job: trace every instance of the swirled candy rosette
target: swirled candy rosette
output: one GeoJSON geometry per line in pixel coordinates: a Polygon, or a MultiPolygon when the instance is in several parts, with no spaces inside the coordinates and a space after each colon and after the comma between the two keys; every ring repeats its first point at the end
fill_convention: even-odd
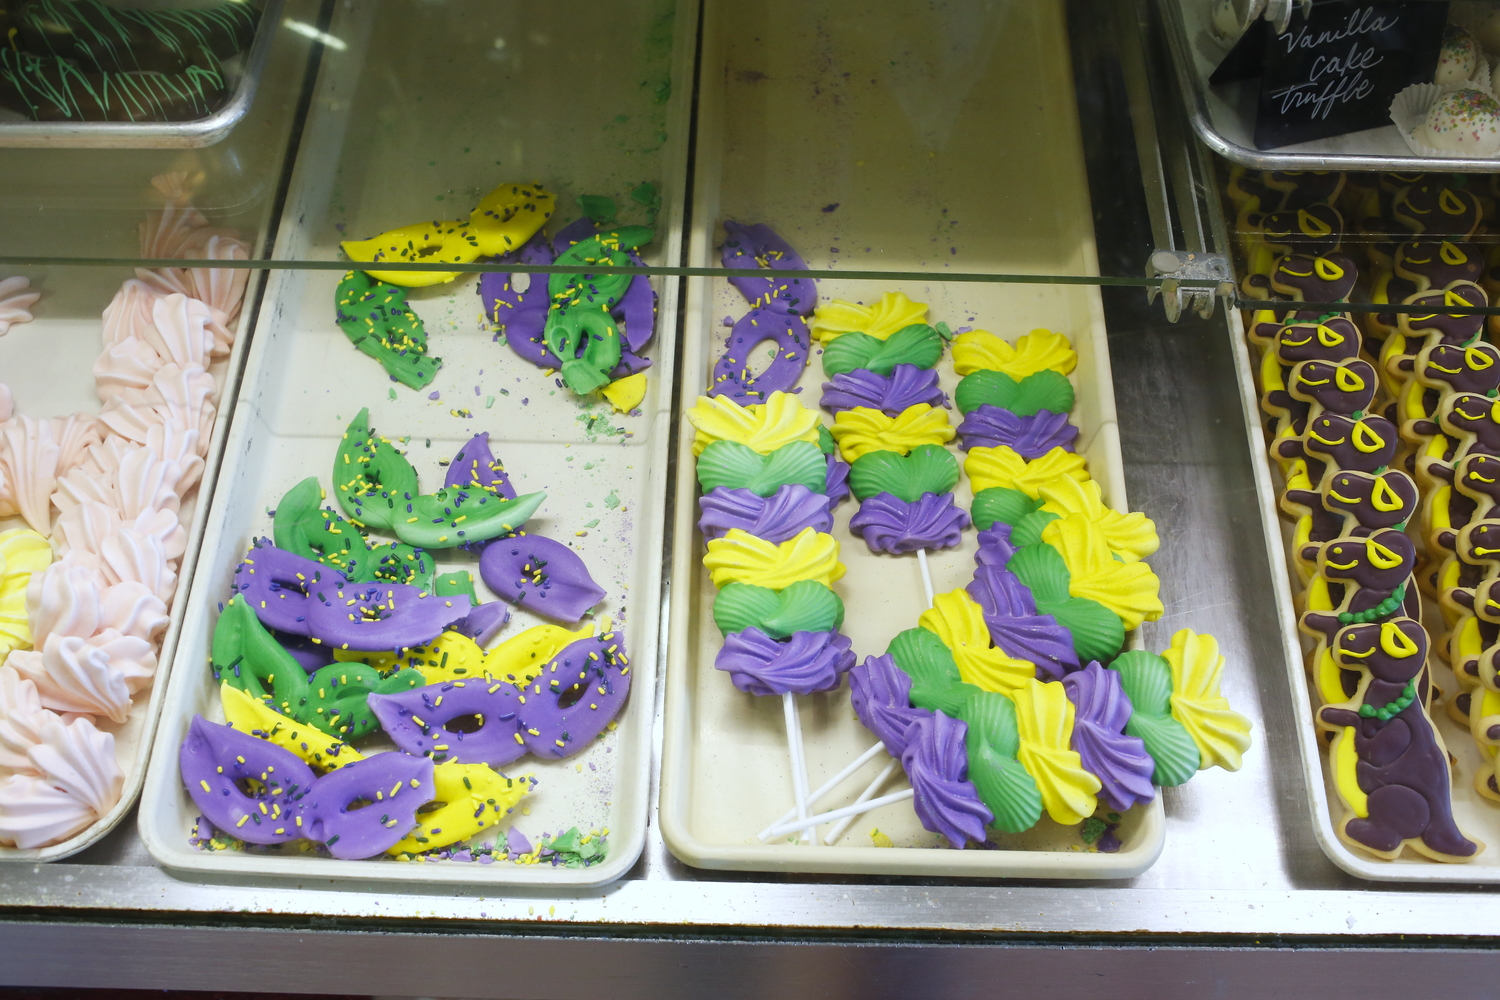
{"type": "Polygon", "coordinates": [[[803,407],[792,394],[777,391],[760,403],[742,405],[728,395],[704,396],[686,415],[692,426],[700,487],[700,528],[706,539],[705,565],[717,590],[713,615],[725,639],[714,665],[727,673],[737,689],[750,695],[782,697],[792,771],[795,816],[806,816],[809,799],[796,696],[835,690],[854,661],[848,638],[839,633],[845,609],[831,585],[845,573],[834,537],[827,463],[821,449],[824,438],[817,412],[803,407]]]}

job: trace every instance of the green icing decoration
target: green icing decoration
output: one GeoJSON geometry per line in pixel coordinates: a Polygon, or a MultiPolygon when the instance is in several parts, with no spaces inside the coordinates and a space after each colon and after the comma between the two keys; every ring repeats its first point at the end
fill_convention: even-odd
{"type": "Polygon", "coordinates": [[[385,531],[392,528],[397,503],[402,503],[418,493],[417,475],[411,464],[390,442],[375,435],[368,426],[368,409],[364,408],[349,424],[339,444],[333,470],[333,481],[337,498],[346,515],[360,524],[385,531]]]}
{"type": "Polygon", "coordinates": [[[987,530],[999,521],[1014,526],[1025,516],[1040,508],[1045,501],[1041,499],[1033,500],[1023,492],[1003,487],[992,487],[975,494],[971,510],[973,522],[979,530],[987,530]]]}
{"type": "Polygon", "coordinates": [[[954,400],[961,412],[967,414],[982,404],[990,404],[1012,412],[1019,416],[1031,416],[1043,409],[1056,413],[1069,413],[1074,406],[1074,391],[1066,377],[1052,370],[1043,370],[1027,376],[1018,382],[1002,372],[984,369],[971,373],[960,381],[955,391],[954,400]]]}
{"type": "Polygon", "coordinates": [[[994,692],[978,691],[969,696],[959,716],[967,725],[966,746],[969,763],[968,778],[973,783],[980,798],[993,814],[991,826],[1009,833],[1019,833],[1029,829],[1039,821],[1043,808],[1040,792],[1033,778],[1018,761],[1019,738],[1013,701],[1006,695],[994,692]]]}
{"type": "Polygon", "coordinates": [[[1379,708],[1369,704],[1363,704],[1359,707],[1358,714],[1363,718],[1374,718],[1382,721],[1386,721],[1403,711],[1412,704],[1416,697],[1416,678],[1412,678],[1405,686],[1401,695],[1379,708]]]}
{"type": "Polygon", "coordinates": [[[418,496],[398,508],[393,529],[398,538],[407,544],[426,549],[457,547],[464,544],[489,540],[519,529],[546,499],[546,492],[535,492],[507,500],[485,490],[454,486],[441,488],[437,493],[418,496]]]}
{"type": "Polygon", "coordinates": [[[432,586],[436,567],[432,557],[423,550],[404,543],[393,543],[370,546],[371,579],[386,582],[406,584],[430,590],[432,586]]]}
{"type": "Polygon", "coordinates": [[[818,445],[821,451],[826,455],[833,454],[836,448],[836,443],[829,429],[826,425],[820,423],[817,425],[818,439],[818,445]]]}
{"type": "Polygon", "coordinates": [[[827,462],[819,447],[807,441],[793,441],[773,451],[768,455],[762,455],[745,445],[730,441],[716,441],[707,446],[699,457],[696,469],[701,488],[706,493],[717,487],[748,489],[762,497],[770,497],[783,485],[800,484],[817,493],[822,493],[826,490],[827,462]]]}
{"type": "MultiPolygon", "coordinates": [[[[621,300],[633,276],[629,274],[593,275],[586,273],[553,273],[548,280],[550,304],[544,329],[545,346],[562,362],[562,377],[574,392],[585,394],[601,388],[611,380],[609,374],[621,360],[621,337],[609,310],[621,300]]],[[[625,226],[588,237],[564,251],[556,260],[557,266],[590,266],[629,267],[631,262],[628,252],[654,239],[654,231],[643,226],[625,226]]]]}
{"type": "Polygon", "coordinates": [[[882,492],[892,494],[907,503],[916,503],[924,493],[943,494],[952,491],[959,481],[959,466],[953,454],[939,445],[919,445],[907,456],[888,451],[869,452],[852,462],[849,480],[852,492],[861,502],[882,492]]]}
{"type": "Polygon", "coordinates": [[[1132,650],[1121,654],[1108,668],[1120,674],[1123,689],[1132,704],[1133,712],[1124,730],[1127,734],[1142,739],[1156,764],[1152,779],[1155,784],[1165,787],[1180,785],[1191,778],[1201,764],[1201,753],[1187,730],[1170,713],[1172,686],[1170,665],[1163,657],[1146,651],[1132,650]]]}
{"type": "Polygon", "coordinates": [[[316,477],[308,477],[285,494],[277,506],[273,519],[273,537],[277,547],[333,567],[355,582],[370,581],[373,567],[365,541],[355,525],[343,519],[330,509],[321,509],[323,493],[316,477]]]}
{"type": "Polygon", "coordinates": [[[1042,532],[1047,524],[1060,518],[1057,514],[1039,509],[1024,516],[1014,525],[1010,537],[1011,544],[1018,548],[1041,542],[1042,532]]]}
{"type": "Polygon", "coordinates": [[[942,356],[943,340],[935,329],[924,324],[914,324],[898,331],[883,341],[863,333],[853,332],[840,335],[824,348],[823,367],[828,378],[858,369],[865,369],[889,377],[897,364],[910,364],[923,369],[931,369],[942,356]]]}
{"type": "Polygon", "coordinates": [[[798,632],[825,632],[838,630],[844,619],[844,604],[833,591],[817,580],[799,581],[780,591],[740,582],[731,582],[718,591],[712,613],[716,624],[725,635],[755,626],[775,640],[786,639],[798,632]]]}
{"type": "Polygon", "coordinates": [[[934,633],[922,628],[913,628],[900,633],[894,638],[886,651],[896,665],[912,679],[910,702],[917,707],[944,713],[958,718],[968,698],[982,689],[962,681],[952,653],[934,633]]]}
{"type": "Polygon", "coordinates": [[[422,388],[432,381],[441,365],[441,359],[427,356],[427,336],[421,320],[407,303],[407,293],[404,288],[376,280],[363,271],[349,271],[336,290],[337,322],[346,335],[360,351],[380,362],[391,377],[414,389],[422,388]]]}
{"type": "Polygon", "coordinates": [[[1069,592],[1071,576],[1060,553],[1045,542],[1022,546],[1011,558],[1005,567],[1017,576],[1031,591],[1040,614],[1051,615],[1071,633],[1073,644],[1081,662],[1093,660],[1107,662],[1118,653],[1124,642],[1124,628],[1121,619],[1106,607],[1091,599],[1072,597],[1069,592]]]}

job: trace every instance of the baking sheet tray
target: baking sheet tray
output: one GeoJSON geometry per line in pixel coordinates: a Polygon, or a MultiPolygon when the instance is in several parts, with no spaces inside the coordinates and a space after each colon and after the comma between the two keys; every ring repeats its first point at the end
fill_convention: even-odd
{"type": "MultiPolygon", "coordinates": [[[[80,411],[98,413],[100,405],[91,368],[102,349],[102,313],[124,281],[135,275],[126,268],[18,268],[43,295],[33,308],[34,320],[14,327],[0,342],[0,379],[12,389],[16,412],[35,417],[61,416],[80,411]]],[[[49,861],[67,857],[94,844],[112,830],[130,810],[140,792],[174,654],[188,604],[189,587],[207,519],[207,499],[222,457],[231,404],[236,396],[250,334],[252,311],[264,272],[251,271],[231,353],[208,366],[217,386],[215,401],[218,408],[203,476],[195,492],[182,503],[181,519],[187,532],[186,548],[178,572],[178,584],[159,653],[157,673],[149,690],[135,697],[126,723],[120,727],[101,717],[95,721],[101,730],[113,733],[124,780],[120,800],[107,814],[79,833],[53,846],[28,849],[0,847],[0,861],[49,861]]],[[[18,517],[0,518],[0,531],[27,525],[18,517]]]]}
{"type": "MultiPolygon", "coordinates": [[[[809,163],[802,139],[822,134],[830,158],[852,157],[873,140],[894,163],[928,160],[925,136],[896,122],[875,102],[801,100],[821,75],[870,78],[887,62],[889,40],[923,28],[915,20],[845,37],[836,49],[783,3],[709,5],[705,28],[691,263],[715,267],[722,219],[768,223],[808,259],[816,275],[831,245],[857,248],[878,232],[882,266],[915,268],[934,256],[927,225],[889,226],[891,214],[927,212],[935,201],[1000,214],[1021,207],[989,203],[1010,198],[1057,221],[1026,253],[1026,263],[1047,273],[1098,273],[1061,4],[1035,3],[1015,11],[1007,51],[1028,65],[990,68],[963,97],[989,108],[982,129],[1004,134],[993,93],[1024,77],[1058,101],[1048,134],[1034,137],[1043,162],[1024,166],[1044,189],[1011,187],[968,157],[968,169],[935,166],[919,181],[891,172],[884,180],[900,190],[881,190],[876,177],[846,188],[833,164],[809,163]],[[757,158],[772,142],[794,161],[779,169],[757,158]],[[778,110],[774,118],[752,110],[761,102],[778,110]],[[817,210],[838,200],[837,213],[817,210]]],[[[1121,878],[1146,870],[1163,849],[1164,825],[1161,798],[1125,814],[1118,854],[1097,853],[1048,818],[1027,834],[1002,838],[1003,849],[954,851],[920,826],[908,801],[862,815],[836,847],[763,844],[754,835],[791,806],[791,783],[780,699],[742,695],[712,663],[723,641],[710,616],[715,591],[702,567],[691,426],[680,425],[660,810],[663,837],[674,854],[690,864],[709,868],[877,874],[1121,878]],[[868,832],[878,828],[896,847],[878,850],[868,832]]],[[[1073,422],[1081,428],[1078,445],[1111,505],[1124,509],[1126,502],[1106,336],[1097,288],[944,282],[940,280],[851,281],[822,270],[818,301],[840,298],[869,304],[889,290],[930,305],[929,321],[990,330],[1010,339],[1042,325],[1069,335],[1079,355],[1073,422]]],[[[925,604],[916,557],[875,556],[847,527],[855,502],[849,499],[836,513],[835,532],[848,573],[835,586],[848,610],[843,630],[862,659],[915,623],[925,604]]],[[[721,319],[745,313],[746,301],[722,278],[689,278],[684,337],[681,407],[695,404],[728,332],[721,319]]],[[[875,737],[855,720],[846,684],[836,692],[798,698],[812,789],[872,744],[875,737]]],[[[930,556],[935,592],[965,585],[973,573],[974,531],[962,547],[930,556]]],[[[889,759],[881,754],[820,805],[825,809],[849,803],[889,759]]],[[[816,406],[823,377],[817,351],[800,383],[805,405],[816,406]]],[[[950,358],[938,363],[948,393],[957,385],[950,358]]],[[[972,498],[966,479],[955,492],[965,510],[972,498]]],[[[991,264],[1012,270],[1017,261],[993,255],[991,264]]],[[[905,787],[899,773],[885,791],[905,787]]]]}
{"type": "Polygon", "coordinates": [[[1210,88],[1208,78],[1230,48],[1215,41],[1210,28],[1215,4],[1207,0],[1156,0],[1191,127],[1205,145],[1228,160],[1261,170],[1360,170],[1364,171],[1500,173],[1500,159],[1478,159],[1414,156],[1394,125],[1268,150],[1256,149],[1253,139],[1259,81],[1210,88]]]}
{"type": "MultiPolygon", "coordinates": [[[[221,475],[182,641],[175,684],[170,687],[141,812],[140,831],[148,851],[165,866],[215,876],[241,875],[484,886],[588,886],[613,881],[633,865],[645,840],[649,786],[678,280],[652,279],[659,294],[656,337],[643,353],[653,360],[646,399],[632,415],[618,415],[603,401],[582,401],[500,343],[482,322],[474,274],[410,294],[443,366],[433,383],[418,392],[391,382],[377,363],[357,352],[334,322],[334,293],[341,271],[277,271],[268,287],[221,475]],[[489,431],[491,446],[520,492],[547,490],[548,499],[526,528],[572,545],[608,594],[591,620],[610,618],[624,632],[634,672],[631,694],[615,728],[580,754],[556,762],[526,756],[503,770],[510,776],[534,774],[540,783],[510,818],[534,843],[542,832],[609,830],[608,856],[589,868],[446,862],[338,861],[314,853],[198,850],[188,842],[198,814],[178,775],[177,752],[193,714],[223,720],[207,659],[212,629],[235,567],[252,538],[269,534],[268,509],[301,478],[325,474],[346,424],[366,405],[373,426],[386,435],[410,436],[408,453],[426,490],[441,482],[447,460],[476,432],[489,431]]],[[[310,144],[299,157],[276,255],[296,259],[332,256],[342,232],[361,234],[409,221],[373,192],[396,189],[428,206],[440,181],[427,165],[437,149],[446,169],[500,183],[493,164],[460,159],[468,150],[427,145],[419,161],[363,159],[380,133],[349,126],[382,100],[386,77],[360,68],[387,65],[382,46],[399,43],[415,22],[393,6],[379,12],[345,11],[332,30],[364,53],[319,78],[310,144]]],[[[566,154],[575,137],[568,129],[549,126],[548,106],[531,100],[530,132],[504,138],[529,145],[523,169],[560,195],[551,231],[578,216],[567,195],[576,191],[619,191],[624,178],[657,169],[662,202],[657,241],[645,249],[648,264],[678,261],[690,88],[683,85],[665,111],[667,138],[657,159],[626,164],[566,154]],[[541,165],[553,162],[572,168],[555,183],[541,165]]],[[[611,93],[580,94],[531,71],[536,91],[571,107],[575,130],[588,129],[593,98],[613,108],[611,93]]],[[[453,138],[473,133],[483,118],[472,107],[448,101],[421,124],[453,138]]],[[[672,22],[671,74],[690,73],[695,18],[687,13],[672,22]]],[[[470,569],[482,601],[491,599],[470,557],[442,553],[438,569],[470,569]]],[[[641,11],[593,21],[602,38],[631,27],[641,11]]],[[[517,609],[497,642],[546,620],[517,609]]],[[[404,91],[409,100],[446,97],[444,78],[432,73],[426,91],[404,91]]],[[[570,15],[558,7],[552,14],[561,25],[570,15]]],[[[533,32],[549,27],[533,18],[533,32]]]]}
{"type": "Polygon", "coordinates": [[[206,117],[180,122],[43,122],[0,120],[0,147],[107,148],[198,148],[212,145],[224,139],[248,111],[254,99],[281,22],[284,0],[264,0],[256,33],[250,45],[242,54],[237,80],[224,105],[206,117]]]}

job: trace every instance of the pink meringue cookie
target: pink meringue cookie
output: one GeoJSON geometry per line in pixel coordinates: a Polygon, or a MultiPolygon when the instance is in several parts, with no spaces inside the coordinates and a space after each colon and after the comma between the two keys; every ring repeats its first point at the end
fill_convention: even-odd
{"type": "Polygon", "coordinates": [[[102,439],[96,417],[86,413],[76,413],[69,416],[51,418],[52,436],[59,449],[57,468],[58,472],[66,471],[80,464],[91,449],[98,445],[102,439]]]}
{"type": "Polygon", "coordinates": [[[168,606],[144,585],[136,581],[125,581],[106,588],[101,596],[101,622],[104,629],[115,631],[122,635],[134,637],[154,643],[166,629],[169,619],[168,606]]]}
{"type": "Polygon", "coordinates": [[[164,359],[145,341],[134,335],[112,343],[107,341],[104,350],[95,361],[92,370],[95,379],[96,393],[101,401],[106,403],[126,393],[142,393],[149,389],[154,375],[165,363],[164,359]]]}
{"type": "Polygon", "coordinates": [[[33,317],[30,308],[40,297],[40,293],[30,290],[29,280],[22,275],[0,279],[0,336],[6,335],[13,325],[23,324],[31,321],[33,317]]]}
{"type": "Polygon", "coordinates": [[[103,579],[110,585],[128,581],[138,581],[164,602],[169,604],[176,587],[176,573],[160,538],[140,532],[130,525],[122,525],[120,529],[103,541],[100,554],[103,562],[103,579]]]}
{"type": "Polygon", "coordinates": [[[99,629],[102,615],[101,589],[96,572],[75,562],[58,561],[41,573],[33,574],[27,589],[27,608],[35,646],[41,647],[51,635],[89,638],[99,629]]]}
{"type": "Polygon", "coordinates": [[[37,774],[28,756],[31,747],[41,742],[41,727],[47,721],[59,718],[56,714],[42,707],[35,684],[24,678],[12,667],[0,665],[0,776],[15,773],[37,774]]]}
{"type": "Polygon", "coordinates": [[[139,336],[166,362],[172,362],[184,367],[191,366],[206,367],[214,345],[214,334],[207,328],[213,319],[209,307],[197,299],[177,292],[157,298],[153,305],[152,324],[144,329],[139,336]]]}
{"type": "Polygon", "coordinates": [[[13,415],[14,407],[13,397],[8,385],[0,382],[0,422],[9,421],[13,415]]]}
{"type": "MultiPolygon", "coordinates": [[[[214,313],[216,320],[214,353],[218,355],[227,354],[234,339],[229,329],[239,316],[250,274],[249,270],[238,268],[192,268],[190,272],[195,297],[206,304],[214,313]]],[[[246,260],[249,256],[249,244],[233,236],[215,234],[204,244],[203,260],[246,260]]]]}
{"type": "Polygon", "coordinates": [[[131,691],[123,673],[110,662],[109,653],[79,637],[52,635],[41,651],[14,651],[6,662],[35,685],[42,705],[55,712],[71,712],[104,716],[121,725],[127,720],[131,704],[131,691]]]}
{"type": "Polygon", "coordinates": [[[137,278],[125,281],[103,313],[103,342],[106,348],[132,338],[139,339],[139,332],[153,322],[152,316],[155,301],[161,294],[150,284],[137,278]]]}
{"type": "Polygon", "coordinates": [[[58,842],[88,827],[118,802],[124,779],[116,761],[113,736],[98,731],[86,718],[65,725],[59,720],[48,721],[42,728],[42,741],[28,753],[40,774],[15,774],[0,783],[0,842],[27,849],[58,842]]]}
{"type": "Polygon", "coordinates": [[[20,414],[0,428],[0,469],[5,475],[11,508],[0,513],[19,513],[38,533],[49,534],[51,525],[51,495],[55,487],[61,450],[53,437],[53,425],[49,419],[38,420],[20,414]]]}
{"type": "Polygon", "coordinates": [[[0,782],[0,845],[31,849],[58,842],[83,830],[98,819],[98,814],[90,807],[42,777],[28,774],[15,774],[0,782]]]}

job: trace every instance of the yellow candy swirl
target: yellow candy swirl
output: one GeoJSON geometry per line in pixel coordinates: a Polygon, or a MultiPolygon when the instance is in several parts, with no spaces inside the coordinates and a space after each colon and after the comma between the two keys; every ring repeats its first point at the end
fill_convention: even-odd
{"type": "Polygon", "coordinates": [[[1092,815],[1097,806],[1096,794],[1103,786],[1097,777],[1083,768],[1080,755],[1069,748],[1076,712],[1061,683],[1043,683],[1033,678],[1013,693],[1019,738],[1018,760],[1035,780],[1048,815],[1058,824],[1073,825],[1092,815]]]}
{"type": "Polygon", "coordinates": [[[981,330],[966,332],[955,339],[952,347],[955,370],[962,377],[980,369],[999,371],[1018,381],[1039,371],[1050,369],[1066,376],[1077,366],[1077,357],[1066,336],[1044,329],[1036,329],[1018,339],[1014,346],[994,334],[981,330]]]}
{"type": "Polygon", "coordinates": [[[815,580],[829,586],[844,575],[845,567],[838,559],[839,544],[832,536],[808,527],[792,539],[778,545],[754,536],[738,528],[730,529],[723,537],[709,541],[703,563],[709,569],[714,587],[721,587],[730,582],[742,582],[779,591],[798,581],[815,580]]]}
{"type": "Polygon", "coordinates": [[[1236,772],[1242,765],[1243,755],[1250,745],[1250,721],[1244,716],[1232,710],[1220,690],[1220,682],[1225,661],[1213,636],[1198,634],[1185,627],[1174,634],[1171,645],[1162,655],[1170,663],[1173,692],[1170,699],[1172,716],[1186,729],[1200,750],[1201,757],[1200,770],[1215,766],[1236,772]]]}
{"type": "Polygon", "coordinates": [[[919,626],[932,632],[952,651],[961,679],[985,690],[1010,694],[1035,677],[1036,669],[1034,662],[1009,657],[1001,650],[993,647],[982,609],[963,588],[935,596],[933,605],[919,617],[919,626]]]}
{"type": "Polygon", "coordinates": [[[696,431],[693,446],[694,455],[701,455],[708,445],[722,439],[744,445],[761,454],[768,454],[793,441],[805,441],[815,444],[819,441],[817,412],[802,406],[794,395],[783,392],[774,392],[762,403],[743,406],[724,396],[701,397],[696,405],[687,411],[686,416],[696,431]]]}
{"type": "Polygon", "coordinates": [[[964,463],[964,471],[969,476],[974,492],[994,487],[1003,487],[1023,492],[1033,499],[1039,499],[1041,487],[1063,477],[1073,478],[1082,481],[1090,478],[1083,456],[1056,447],[1033,462],[1028,462],[1007,445],[995,447],[978,447],[971,449],[964,463]]]}
{"type": "Polygon", "coordinates": [[[29,649],[33,639],[26,603],[26,592],[32,575],[46,569],[52,562],[52,549],[46,537],[27,527],[0,532],[0,663],[13,649],[29,649]]]}
{"type": "Polygon", "coordinates": [[[906,455],[920,445],[942,445],[954,438],[955,432],[949,423],[946,411],[923,402],[909,407],[893,418],[878,410],[867,407],[857,407],[837,413],[831,432],[845,461],[852,462],[865,454],[876,451],[888,451],[906,455]]]}
{"type": "Polygon", "coordinates": [[[1100,528],[1112,552],[1125,562],[1136,562],[1156,552],[1160,542],[1154,523],[1141,512],[1121,513],[1103,504],[1099,484],[1094,480],[1079,481],[1065,476],[1039,487],[1040,496],[1045,502],[1041,509],[1060,516],[1077,515],[1093,522],[1100,528]]]}
{"type": "Polygon", "coordinates": [[[837,299],[816,308],[809,328],[816,339],[825,344],[846,333],[857,331],[882,341],[909,325],[925,323],[928,309],[925,304],[914,302],[900,292],[888,292],[871,308],[837,299]]]}
{"type": "Polygon", "coordinates": [[[1119,616],[1127,631],[1137,628],[1143,620],[1157,620],[1165,612],[1159,597],[1160,581],[1145,562],[1123,563],[1113,559],[1102,530],[1097,524],[1077,515],[1070,515],[1047,524],[1042,533],[1042,540],[1060,552],[1071,575],[1069,590],[1071,596],[1091,599],[1105,606],[1119,616]]]}

